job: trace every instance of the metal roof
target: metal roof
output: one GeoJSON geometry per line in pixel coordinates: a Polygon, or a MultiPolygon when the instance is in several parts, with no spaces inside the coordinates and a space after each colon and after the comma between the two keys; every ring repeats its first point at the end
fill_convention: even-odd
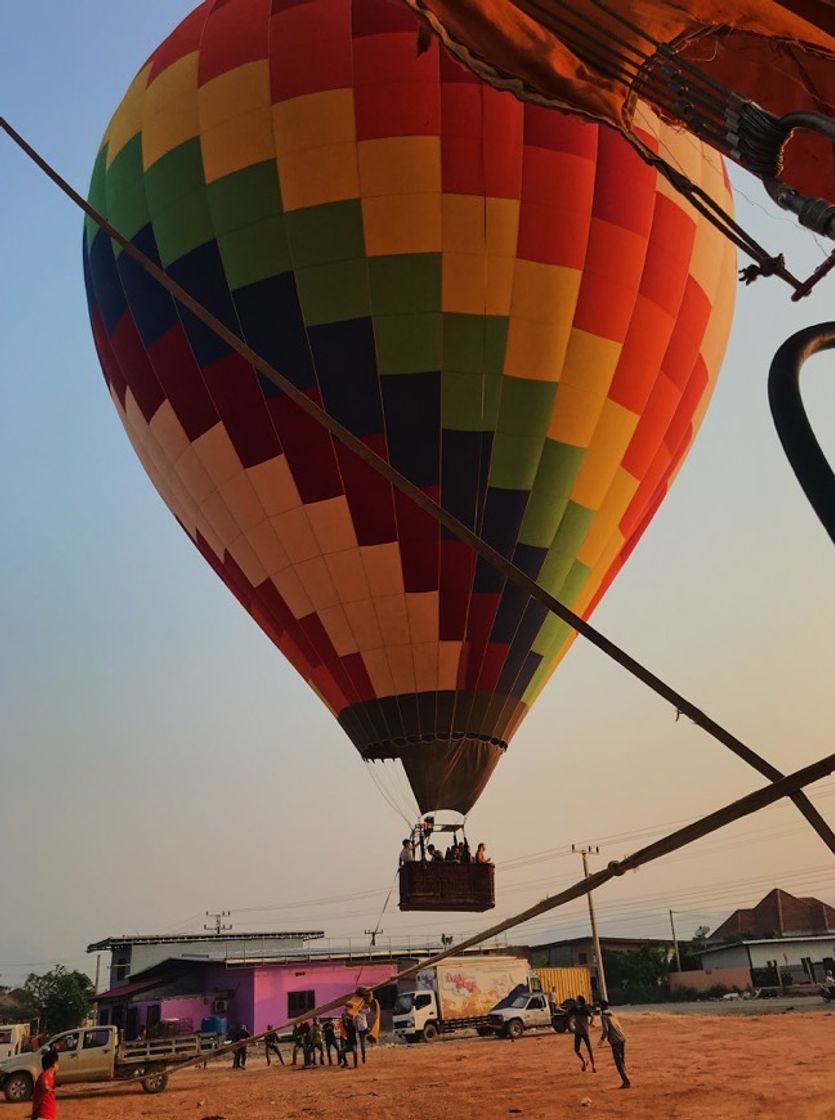
{"type": "Polygon", "coordinates": [[[219,944],[226,942],[254,942],[272,940],[311,940],[324,937],[324,930],[314,931],[284,931],[259,933],[251,932],[232,932],[219,935],[212,933],[203,933],[168,935],[163,934],[145,935],[124,935],[106,938],[88,945],[86,952],[101,951],[125,946],[201,942],[211,942],[219,944]]]}

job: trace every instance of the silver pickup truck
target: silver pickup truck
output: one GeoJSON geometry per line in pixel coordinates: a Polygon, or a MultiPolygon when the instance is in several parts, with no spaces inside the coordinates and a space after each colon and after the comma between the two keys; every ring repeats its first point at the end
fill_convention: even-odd
{"type": "Polygon", "coordinates": [[[216,1048],[221,1041],[218,1035],[202,1034],[128,1042],[121,1042],[118,1028],[109,1025],[66,1031],[53,1037],[38,1051],[18,1055],[0,1063],[0,1087],[9,1103],[19,1103],[32,1098],[35,1082],[41,1071],[41,1060],[45,1049],[54,1047],[59,1053],[59,1067],[56,1085],[119,1080],[138,1080],[146,1093],[162,1093],[168,1082],[167,1067],[197,1057],[216,1048]]]}
{"type": "Polygon", "coordinates": [[[545,993],[528,991],[518,994],[507,1004],[493,1009],[489,1016],[489,1023],[492,1030],[503,1038],[519,1039],[526,1029],[551,1027],[560,1034],[568,1030],[574,1000],[569,1000],[562,1004],[554,1004],[545,993]]]}

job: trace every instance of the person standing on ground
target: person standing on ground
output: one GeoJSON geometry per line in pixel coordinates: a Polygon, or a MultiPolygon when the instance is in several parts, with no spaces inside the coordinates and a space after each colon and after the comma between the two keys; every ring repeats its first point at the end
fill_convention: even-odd
{"type": "Polygon", "coordinates": [[[327,1054],[328,1064],[332,1065],[332,1049],[337,1057],[337,1062],[339,1062],[339,1046],[337,1042],[335,1027],[332,1019],[327,1019],[324,1024],[323,1031],[324,1042],[327,1054]]]}
{"type": "Polygon", "coordinates": [[[273,1030],[272,1025],[267,1024],[267,1033],[264,1038],[266,1062],[269,1067],[271,1064],[271,1053],[274,1053],[278,1058],[281,1065],[285,1064],[279,1044],[279,1039],[277,1033],[273,1030]]]}
{"type": "Polygon", "coordinates": [[[293,1044],[292,1053],[292,1064],[296,1065],[298,1051],[301,1049],[304,1056],[304,1036],[301,1023],[295,1023],[292,1029],[292,1040],[293,1044]]]}
{"type": "Polygon", "coordinates": [[[319,1062],[320,1066],[324,1066],[324,1052],[322,1027],[318,1018],[316,1017],[312,1020],[310,1036],[310,1049],[312,1060],[312,1064],[316,1065],[316,1053],[318,1050],[319,1056],[319,1062]]]}
{"type": "Polygon", "coordinates": [[[241,1024],[233,1035],[232,1041],[243,1044],[237,1046],[234,1052],[233,1069],[246,1069],[247,1047],[244,1040],[251,1038],[250,1032],[247,1029],[246,1025],[241,1024]]]}
{"type": "Polygon", "coordinates": [[[356,1012],[354,1016],[354,1023],[358,1040],[362,1063],[366,1064],[366,1038],[369,1032],[369,1013],[366,1005],[362,1004],[356,1012]]]}
{"type": "Polygon", "coordinates": [[[341,1068],[348,1068],[348,1053],[352,1053],[353,1061],[353,1067],[357,1069],[357,1034],[355,1025],[353,1020],[346,1011],[342,1016],[340,1022],[341,1051],[339,1064],[341,1068]]]}
{"type": "Polygon", "coordinates": [[[611,1047],[615,1066],[622,1079],[621,1089],[631,1088],[631,1083],[625,1069],[625,1036],[620,1023],[616,1016],[611,1012],[607,1001],[600,1000],[600,1011],[602,1032],[600,1042],[608,1041],[611,1047]]]}
{"type": "Polygon", "coordinates": [[[54,1120],[56,1113],[56,1105],[54,1083],[55,1076],[58,1072],[59,1058],[58,1051],[49,1048],[44,1054],[41,1061],[42,1071],[35,1084],[32,1105],[31,1120],[54,1120]]]}
{"type": "Polygon", "coordinates": [[[581,1063],[581,1071],[585,1072],[587,1065],[586,1061],[581,1052],[581,1044],[585,1043],[592,1072],[596,1072],[589,1032],[594,1013],[592,1008],[588,1004],[584,996],[579,995],[576,999],[574,1008],[570,1017],[573,1024],[574,1034],[574,1050],[581,1063]]]}

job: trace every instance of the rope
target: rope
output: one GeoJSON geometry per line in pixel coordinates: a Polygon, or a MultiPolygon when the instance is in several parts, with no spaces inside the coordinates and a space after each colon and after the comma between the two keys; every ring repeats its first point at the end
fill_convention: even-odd
{"type": "MultiPolygon", "coordinates": [[[[369,987],[373,992],[412,976],[420,970],[431,967],[452,956],[459,954],[530,920],[589,894],[614,878],[646,865],[688,845],[787,796],[794,798],[800,789],[835,772],[835,753],[745,796],[651,843],[619,861],[612,861],[606,867],[587,876],[556,894],[546,898],[523,911],[457,943],[369,987]]],[[[285,1022],[275,1029],[282,1031],[314,1016],[318,1017],[345,1004],[355,993],[351,991],[285,1022]]],[[[243,1043],[233,1042],[176,1066],[168,1067],[168,1072],[175,1072],[213,1060],[232,1052],[243,1043]]],[[[243,1045],[249,1046],[262,1041],[267,1031],[247,1040],[243,1045]]]]}
{"type": "MultiPolygon", "coordinates": [[[[305,412],[404,494],[512,582],[574,629],[588,641],[765,777],[774,782],[785,777],[780,771],[647,668],[558,600],[369,448],[356,436],[322,409],[214,316],[115,228],[62,178],[51,166],[4,118],[0,117],[0,127],[57,186],[170,294],[305,412]]],[[[835,854],[835,834],[805,794],[795,791],[791,797],[797,807],[831,851],[835,854]]],[[[669,172],[681,175],[669,166],[669,172]]]]}
{"type": "MultiPolygon", "coordinates": [[[[370,950],[374,947],[376,935],[380,932],[381,923],[388,906],[391,896],[399,878],[399,866],[396,871],[391,885],[389,889],[377,920],[371,934],[369,949],[370,950]]],[[[365,966],[363,962],[358,971],[355,980],[355,985],[358,985],[365,966]]]]}

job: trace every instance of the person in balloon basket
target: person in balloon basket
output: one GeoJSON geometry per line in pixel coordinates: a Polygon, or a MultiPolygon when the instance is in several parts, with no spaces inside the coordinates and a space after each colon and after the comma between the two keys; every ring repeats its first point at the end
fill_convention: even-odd
{"type": "Polygon", "coordinates": [[[619,1020],[611,1011],[607,1001],[600,1000],[600,1011],[602,1032],[600,1042],[608,1041],[611,1047],[613,1058],[616,1068],[622,1079],[621,1089],[631,1088],[631,1083],[625,1069],[625,1035],[619,1020]]]}
{"type": "Polygon", "coordinates": [[[592,1008],[587,1002],[584,996],[578,994],[571,1016],[574,1033],[574,1051],[581,1063],[581,1071],[585,1072],[587,1063],[581,1052],[581,1047],[584,1042],[588,1055],[588,1059],[593,1073],[596,1073],[594,1057],[590,1039],[590,1028],[594,1013],[592,1008]]]}
{"type": "Polygon", "coordinates": [[[399,865],[401,868],[404,864],[414,862],[414,849],[411,840],[407,838],[403,840],[402,847],[399,856],[399,865]]]}
{"type": "Polygon", "coordinates": [[[59,1056],[57,1051],[50,1048],[44,1054],[41,1061],[42,1071],[35,1084],[32,1105],[31,1120],[54,1120],[56,1113],[56,1106],[54,1082],[59,1067],[59,1056]]]}
{"type": "Polygon", "coordinates": [[[340,1068],[348,1068],[348,1054],[351,1053],[353,1060],[353,1067],[357,1068],[358,1063],[357,1056],[357,1031],[353,1020],[346,1010],[341,1017],[339,1026],[340,1042],[340,1057],[339,1064],[340,1068]]]}

